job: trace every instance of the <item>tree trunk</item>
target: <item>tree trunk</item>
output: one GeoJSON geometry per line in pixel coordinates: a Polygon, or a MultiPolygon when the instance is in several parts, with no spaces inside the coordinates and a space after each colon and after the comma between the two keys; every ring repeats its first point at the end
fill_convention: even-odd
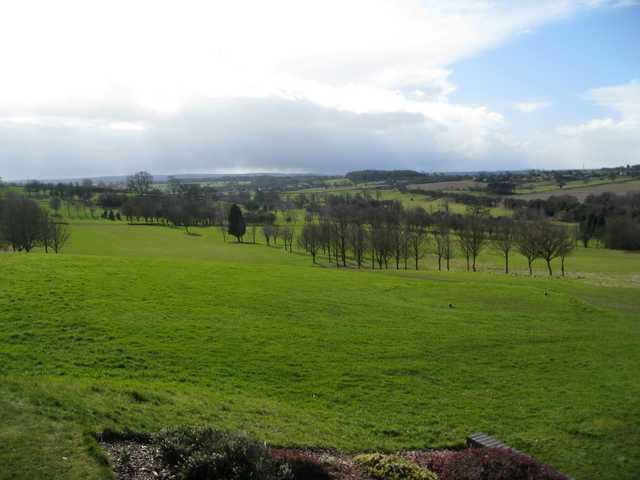
{"type": "Polygon", "coordinates": [[[474,253],[473,258],[472,268],[473,272],[476,272],[476,256],[474,253]]]}
{"type": "Polygon", "coordinates": [[[564,263],[565,257],[563,256],[561,256],[561,274],[563,278],[565,276],[565,272],[564,263]]]}
{"type": "Polygon", "coordinates": [[[509,255],[508,251],[506,252],[505,253],[505,274],[508,274],[509,272],[509,255]]]}
{"type": "Polygon", "coordinates": [[[551,277],[553,275],[551,266],[550,259],[546,259],[547,266],[548,268],[548,272],[551,277]]]}
{"type": "Polygon", "coordinates": [[[530,259],[528,259],[528,265],[530,276],[532,276],[532,260],[530,259]]]}

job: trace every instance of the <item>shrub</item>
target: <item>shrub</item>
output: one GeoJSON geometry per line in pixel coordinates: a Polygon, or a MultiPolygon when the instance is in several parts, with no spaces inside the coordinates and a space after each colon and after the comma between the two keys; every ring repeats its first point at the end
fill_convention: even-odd
{"type": "Polygon", "coordinates": [[[422,465],[438,473],[440,480],[567,480],[567,477],[559,473],[548,466],[526,455],[508,449],[488,448],[476,448],[442,454],[435,452],[426,456],[421,462],[422,465]]]}
{"type": "Polygon", "coordinates": [[[605,246],[612,249],[631,250],[640,250],[640,224],[629,217],[616,217],[607,222],[605,230],[605,246]]]}
{"type": "Polygon", "coordinates": [[[382,480],[438,480],[438,476],[430,470],[421,467],[400,457],[393,455],[370,454],[357,456],[354,460],[365,468],[367,473],[373,477],[382,480]]]}
{"type": "Polygon", "coordinates": [[[206,480],[223,478],[227,480],[294,480],[290,467],[285,463],[274,461],[271,457],[265,444],[257,441],[245,435],[222,431],[207,427],[178,427],[161,431],[156,438],[162,460],[176,471],[178,477],[184,480],[206,480]]]}
{"type": "Polygon", "coordinates": [[[329,480],[331,476],[323,464],[311,453],[303,451],[279,450],[271,450],[273,457],[284,464],[288,465],[294,479],[315,480],[329,480]]]}

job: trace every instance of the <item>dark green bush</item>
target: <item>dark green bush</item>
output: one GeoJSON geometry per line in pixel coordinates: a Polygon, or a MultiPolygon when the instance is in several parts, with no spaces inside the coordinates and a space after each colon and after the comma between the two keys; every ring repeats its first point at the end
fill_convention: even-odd
{"type": "Polygon", "coordinates": [[[287,464],[273,460],[265,444],[245,435],[218,430],[208,427],[178,427],[161,431],[156,438],[162,460],[176,472],[179,478],[186,480],[210,480],[214,479],[237,480],[293,480],[293,475],[287,464]]]}
{"type": "Polygon", "coordinates": [[[606,225],[604,241],[606,248],[626,250],[640,250],[640,223],[629,217],[617,217],[609,220],[606,225]]]}

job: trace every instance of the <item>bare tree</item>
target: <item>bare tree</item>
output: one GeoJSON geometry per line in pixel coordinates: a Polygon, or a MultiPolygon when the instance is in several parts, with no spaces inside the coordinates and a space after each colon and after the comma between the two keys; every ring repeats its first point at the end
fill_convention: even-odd
{"type": "Polygon", "coordinates": [[[285,251],[287,250],[288,247],[289,252],[292,252],[292,246],[294,237],[294,233],[292,228],[291,228],[287,226],[281,228],[281,235],[283,239],[285,251]]]}
{"type": "Polygon", "coordinates": [[[361,217],[357,216],[349,228],[348,237],[350,246],[357,264],[358,268],[362,267],[367,244],[367,231],[362,221],[361,217]]]}
{"type": "Polygon", "coordinates": [[[228,231],[228,226],[226,222],[227,221],[222,221],[218,226],[218,228],[223,237],[223,242],[227,243],[226,242],[226,238],[228,231]]]}
{"type": "Polygon", "coordinates": [[[49,201],[49,205],[56,215],[57,215],[61,207],[61,200],[59,196],[52,196],[49,201]]]}
{"type": "Polygon", "coordinates": [[[522,223],[518,226],[515,237],[515,244],[518,251],[527,259],[529,272],[532,276],[532,265],[534,260],[539,257],[538,238],[536,224],[531,222],[522,223]]]}
{"type": "Polygon", "coordinates": [[[452,245],[449,225],[446,220],[440,220],[436,226],[436,229],[434,233],[435,247],[435,252],[438,258],[438,270],[442,271],[442,259],[444,258],[446,262],[446,268],[448,272],[450,269],[450,261],[452,257],[452,245]]]}
{"type": "Polygon", "coordinates": [[[469,269],[469,259],[471,256],[472,262],[472,270],[476,273],[476,259],[486,244],[488,239],[486,234],[487,226],[487,220],[489,216],[489,212],[487,208],[479,205],[472,205],[467,207],[467,213],[464,219],[463,225],[461,229],[458,233],[460,246],[466,256],[467,262],[467,272],[469,269]]]}
{"type": "Polygon", "coordinates": [[[425,245],[428,237],[427,228],[429,221],[429,217],[425,210],[420,207],[408,211],[406,220],[407,224],[407,234],[408,250],[411,250],[415,263],[415,269],[419,270],[419,260],[424,256],[425,245]]]}
{"type": "Polygon", "coordinates": [[[466,269],[468,273],[470,270],[470,263],[472,247],[472,235],[469,228],[467,224],[463,224],[461,229],[457,232],[458,234],[458,244],[460,248],[466,259],[466,269]]]}
{"type": "Polygon", "coordinates": [[[320,247],[321,236],[320,227],[318,224],[308,223],[303,227],[298,240],[299,245],[312,256],[313,262],[315,265],[318,251],[320,247]]]}
{"type": "Polygon", "coordinates": [[[567,238],[567,230],[562,226],[557,225],[549,221],[541,221],[536,224],[537,240],[537,245],[538,255],[546,261],[549,275],[553,275],[551,264],[552,260],[560,256],[565,247],[565,243],[567,238]]]}
{"type": "Polygon", "coordinates": [[[332,207],[329,213],[333,224],[333,228],[335,235],[335,245],[339,251],[341,262],[343,267],[346,267],[346,253],[348,233],[349,226],[351,219],[351,213],[349,205],[338,204],[332,207]]]}
{"type": "Polygon", "coordinates": [[[43,212],[40,219],[41,225],[40,223],[39,230],[40,243],[44,248],[46,254],[51,246],[52,224],[48,214],[45,212],[43,212]]]}
{"type": "Polygon", "coordinates": [[[503,254],[505,261],[505,274],[509,274],[509,257],[510,253],[516,244],[517,231],[515,222],[510,218],[506,217],[498,220],[495,225],[495,229],[491,237],[491,241],[493,248],[503,254]]]}
{"type": "Polygon", "coordinates": [[[127,177],[127,186],[130,190],[139,195],[143,195],[147,193],[150,189],[153,179],[152,175],[145,171],[141,171],[127,177]]]}
{"type": "Polygon", "coordinates": [[[265,243],[269,246],[274,233],[274,227],[271,225],[264,225],[262,228],[262,232],[265,238],[265,243]]]}
{"type": "Polygon", "coordinates": [[[566,229],[566,235],[563,242],[561,246],[559,255],[561,260],[561,273],[564,278],[565,275],[565,257],[572,253],[575,248],[576,248],[577,236],[575,229],[566,229]]]}
{"type": "Polygon", "coordinates": [[[277,225],[273,225],[272,228],[272,236],[274,243],[275,246],[277,246],[277,242],[278,238],[280,235],[280,227],[277,225]]]}
{"type": "Polygon", "coordinates": [[[70,233],[68,224],[62,223],[51,222],[49,226],[51,246],[55,253],[60,253],[59,252],[64,246],[70,238],[70,233]]]}

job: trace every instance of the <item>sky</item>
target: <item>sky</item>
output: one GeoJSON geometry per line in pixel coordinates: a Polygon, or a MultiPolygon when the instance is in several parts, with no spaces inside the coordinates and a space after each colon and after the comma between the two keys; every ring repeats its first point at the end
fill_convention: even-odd
{"type": "Polygon", "coordinates": [[[143,169],[155,174],[277,172],[341,173],[364,168],[409,168],[421,171],[465,171],[543,168],[551,169],[592,168],[640,163],[640,0],[272,0],[197,1],[181,0],[94,1],[90,0],[2,2],[0,20],[0,177],[6,180],[71,178],[126,174],[143,169]]]}

